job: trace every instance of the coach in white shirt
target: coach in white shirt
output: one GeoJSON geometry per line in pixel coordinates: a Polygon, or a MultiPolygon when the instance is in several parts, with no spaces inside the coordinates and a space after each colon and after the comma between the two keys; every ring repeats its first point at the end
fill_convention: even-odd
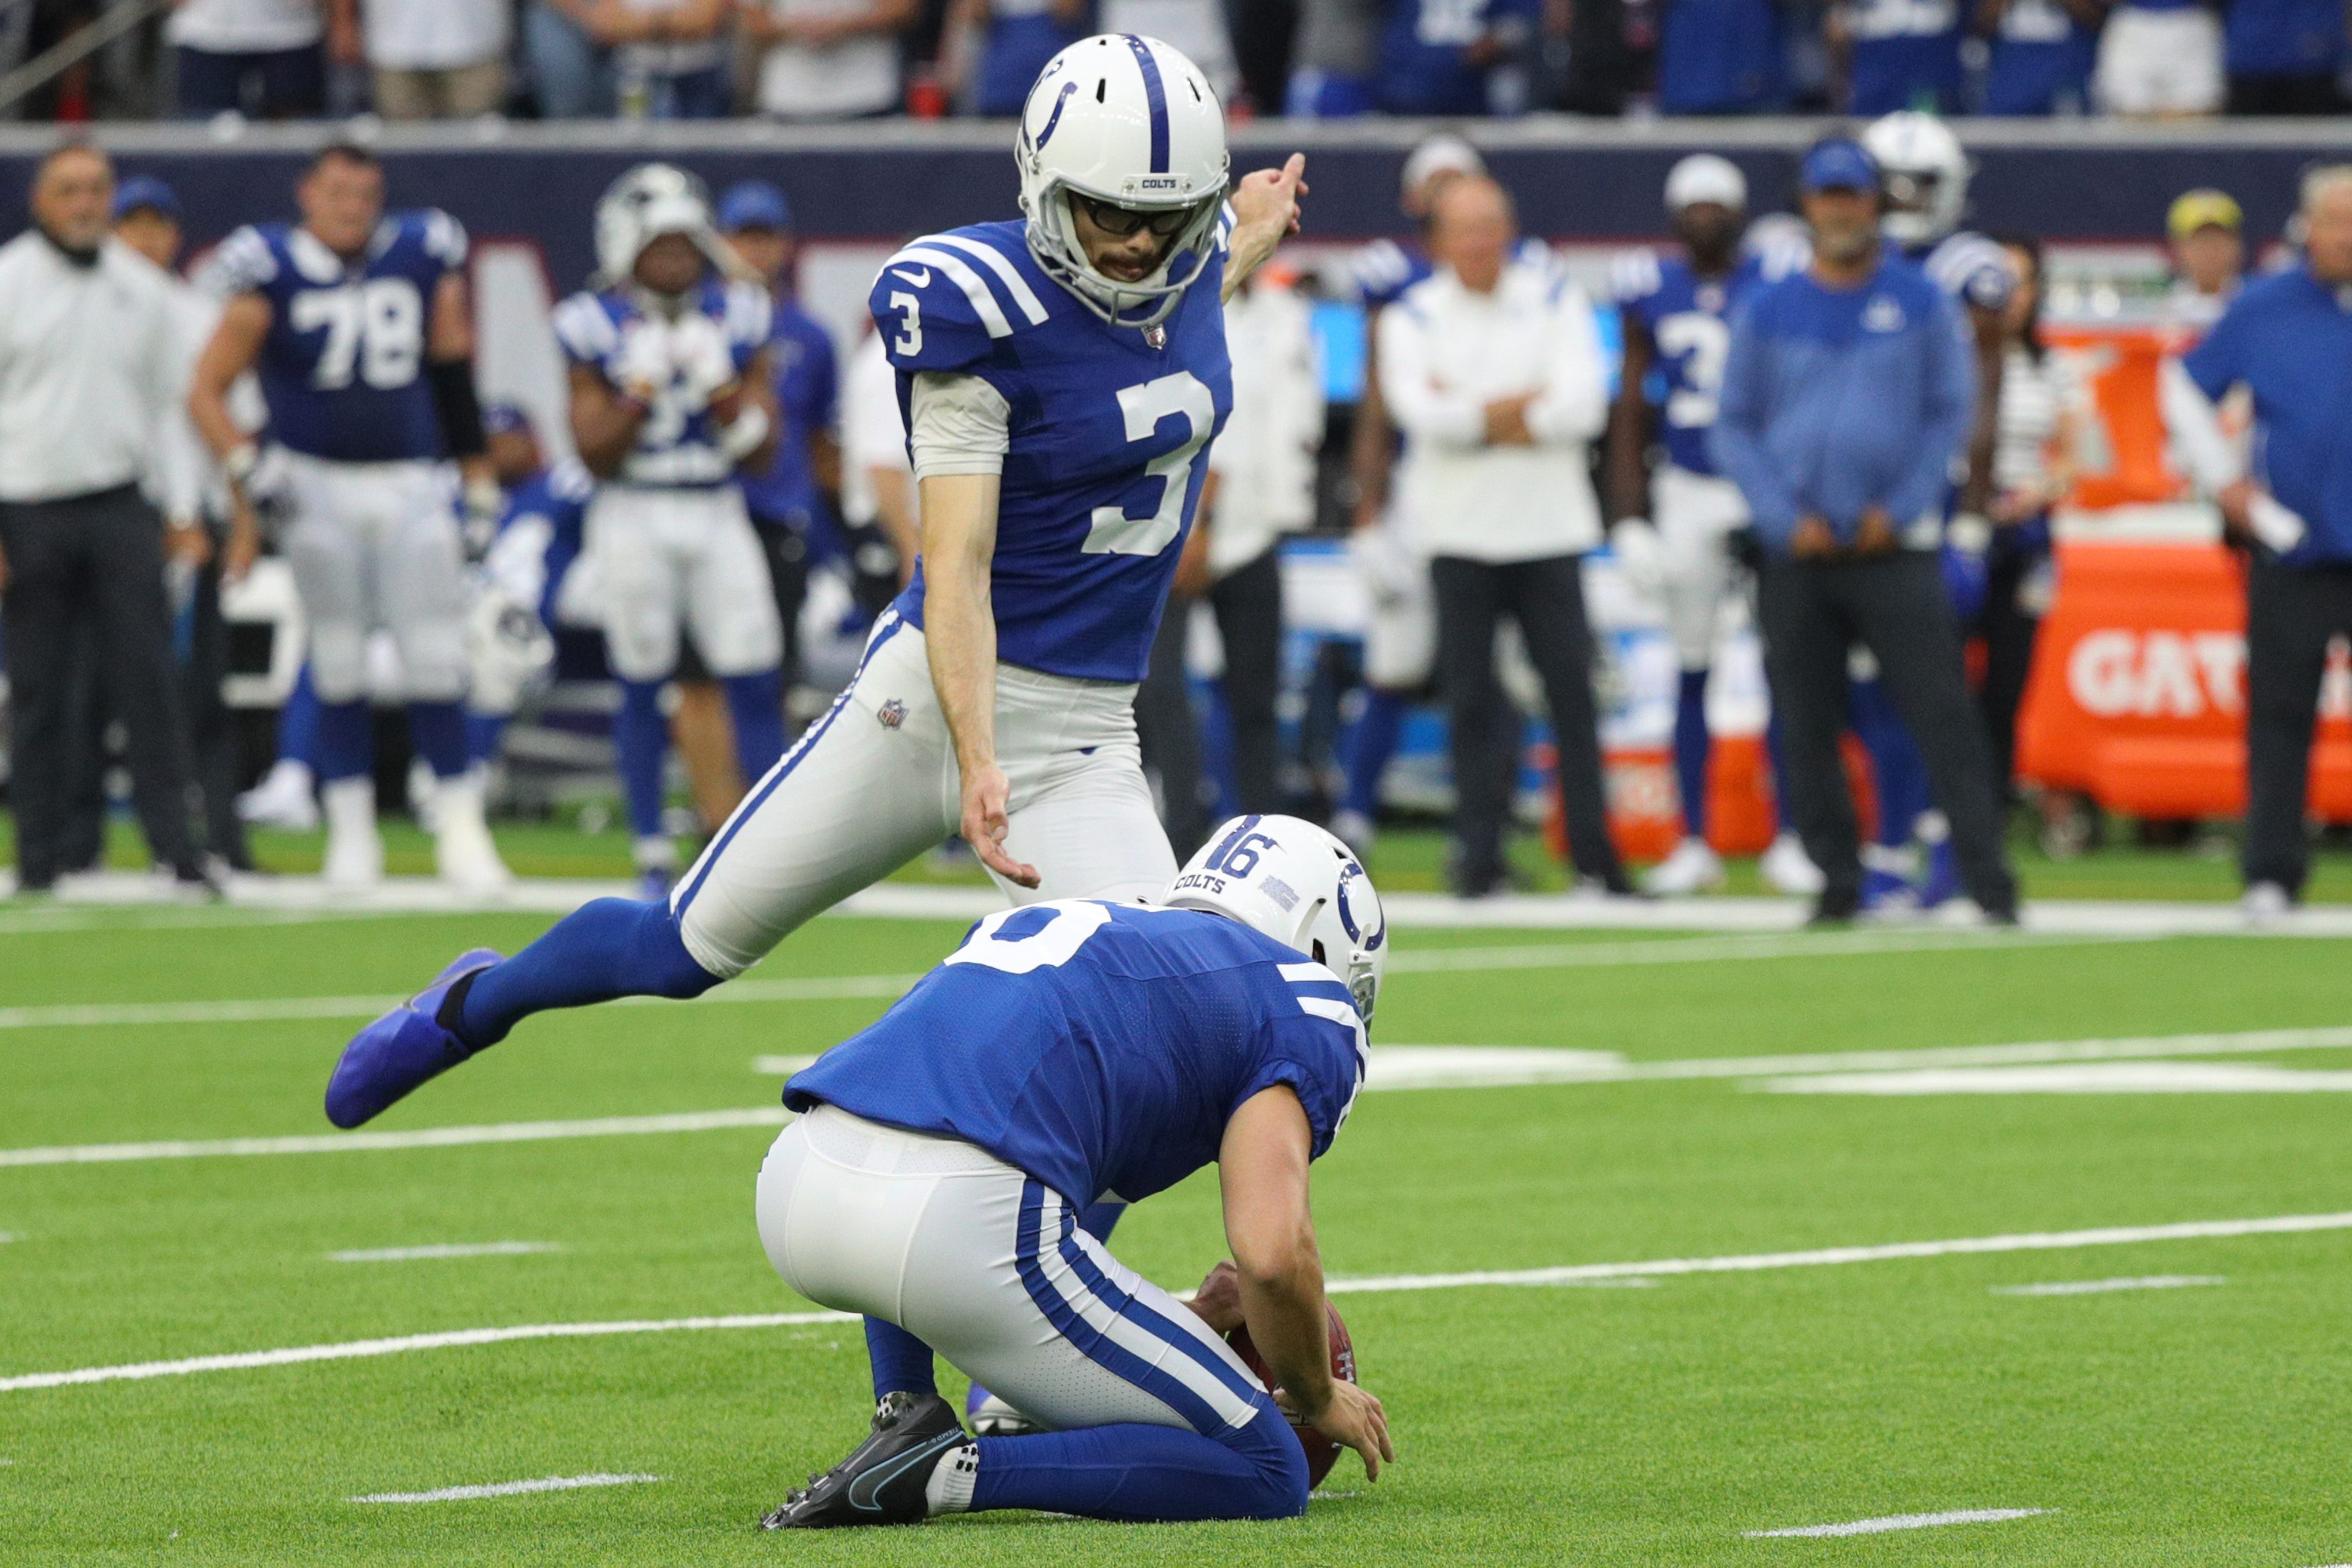
{"type": "Polygon", "coordinates": [[[1438,612],[1438,673],[1450,712],[1456,793],[1454,886],[1465,897],[1496,892],[1504,883],[1503,835],[1510,813],[1517,749],[1506,741],[1520,722],[1495,675],[1493,646],[1500,616],[1512,616],[1542,681],[1554,724],[1571,858],[1581,886],[1620,894],[1632,891],[1608,835],[1580,559],[1601,542],[1601,522],[1586,453],[1607,422],[1607,376],[1588,298],[1545,260],[1515,255],[1517,221],[1509,196],[1486,175],[1466,175],[1445,183],[1432,204],[1431,251],[1439,269],[1381,315],[1377,348],[1381,395],[1407,445],[1398,483],[1401,509],[1431,562],[1438,612]]]}
{"type": "MultiPolygon", "coordinates": [[[[173,696],[162,520],[140,486],[153,477],[174,517],[194,519],[195,475],[158,457],[176,444],[159,439],[181,401],[187,375],[184,334],[166,274],[108,235],[114,177],[104,153],[79,143],[51,152],[36,174],[31,200],[36,226],[0,248],[0,614],[6,623],[18,887],[46,891],[61,872],[68,794],[69,668],[75,645],[94,622],[103,686],[126,730],[135,802],[155,861],[194,889],[207,885],[190,823],[184,747],[173,696]]],[[[194,560],[205,554],[201,531],[174,528],[173,551],[194,560]]]]}

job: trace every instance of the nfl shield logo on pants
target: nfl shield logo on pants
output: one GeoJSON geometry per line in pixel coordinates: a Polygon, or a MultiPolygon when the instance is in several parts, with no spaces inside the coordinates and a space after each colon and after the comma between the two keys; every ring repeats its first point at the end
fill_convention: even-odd
{"type": "Polygon", "coordinates": [[[879,706],[877,716],[884,728],[895,730],[902,725],[907,714],[907,707],[903,700],[895,697],[887,700],[879,706]]]}

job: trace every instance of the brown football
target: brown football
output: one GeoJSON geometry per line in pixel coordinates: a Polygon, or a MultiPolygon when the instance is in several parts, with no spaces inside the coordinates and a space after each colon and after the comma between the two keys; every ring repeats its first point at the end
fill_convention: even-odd
{"type": "MultiPolygon", "coordinates": [[[[1320,1486],[1342,1452],[1339,1444],[1321,1433],[1293,1419],[1289,1424],[1306,1456],[1310,1487],[1320,1486]]],[[[1356,1362],[1351,1337],[1336,1307],[1326,1300],[1332,1374],[1335,1378],[1351,1383],[1357,1382],[1356,1362]]],[[[1234,1329],[1226,1336],[1230,1347],[1270,1390],[1275,1383],[1245,1325],[1234,1329]]]]}

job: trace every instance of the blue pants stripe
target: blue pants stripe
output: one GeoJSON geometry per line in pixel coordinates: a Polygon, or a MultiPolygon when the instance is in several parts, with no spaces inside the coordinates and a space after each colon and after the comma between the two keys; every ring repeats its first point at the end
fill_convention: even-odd
{"type": "Polygon", "coordinates": [[[1264,1397],[1265,1393],[1252,1379],[1222,1358],[1190,1333],[1120,1288],[1101,1270],[1079,1243],[1072,1228],[1065,1227],[1060,1245],[1061,1256],[1089,1291],[1128,1321],[1138,1323],[1173,1346],[1205,1369],[1238,1398],[1247,1403],[1264,1397]]]}

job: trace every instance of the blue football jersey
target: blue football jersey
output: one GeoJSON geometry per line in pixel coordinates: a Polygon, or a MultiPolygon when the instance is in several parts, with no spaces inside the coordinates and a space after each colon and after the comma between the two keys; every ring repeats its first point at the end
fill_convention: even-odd
{"type": "Polygon", "coordinates": [[[537,600],[541,619],[551,630],[556,624],[555,608],[564,577],[583,549],[585,514],[594,491],[594,477],[575,459],[564,459],[526,479],[510,490],[499,524],[499,538],[529,537],[540,551],[542,575],[537,600]]]}
{"type": "Polygon", "coordinates": [[[424,368],[433,302],[441,281],[465,266],[467,241],[461,226],[445,213],[429,209],[386,215],[362,255],[347,262],[304,227],[284,224],[247,225],[225,239],[208,265],[206,285],[223,295],[258,293],[270,306],[272,319],[254,368],[268,413],[268,438],[303,454],[338,461],[375,462],[442,459],[446,445],[424,368]]]}
{"type": "Polygon", "coordinates": [[[1641,251],[1621,259],[1616,270],[1616,293],[1621,308],[1647,329],[1654,348],[1654,366],[1662,384],[1661,430],[1669,461],[1690,473],[1711,475],[1717,472],[1707,445],[1707,432],[1715,423],[1730,336],[1728,322],[1732,309],[1765,276],[1765,264],[1754,256],[1741,258],[1725,278],[1701,280],[1685,257],[1641,251]]]}
{"type": "MultiPolygon", "coordinates": [[[[772,308],[767,291],[753,285],[712,277],[698,286],[685,312],[674,322],[649,315],[633,289],[620,287],[575,294],[557,307],[552,324],[560,346],[570,362],[593,368],[610,379],[628,361],[630,335],[646,325],[674,332],[685,328],[716,331],[738,375],[747,372],[772,336],[772,308]]],[[[618,478],[628,485],[711,487],[733,482],[736,465],[719,447],[719,429],[704,399],[688,384],[682,366],[667,364],[667,382],[656,382],[650,409],[618,478]]]]}
{"type": "Polygon", "coordinates": [[[837,361],[832,337],[825,328],[794,300],[787,299],[773,309],[771,374],[782,420],[776,455],[766,472],[742,476],[746,504],[755,523],[764,527],[787,527],[798,531],[826,530],[830,518],[814,466],[813,444],[815,437],[832,434],[839,421],[837,361]]]}
{"type": "Polygon", "coordinates": [[[1911,259],[1924,269],[1939,287],[1964,306],[1997,310],[2004,308],[2017,286],[2017,277],[2001,245],[1982,235],[1964,230],[1953,233],[1931,246],[1911,253],[1911,259]]]}
{"type": "Polygon", "coordinates": [[[1421,244],[1381,238],[1366,245],[1352,265],[1352,277],[1359,302],[1368,313],[1394,303],[1405,292],[1432,275],[1433,267],[1421,244]]]}
{"type": "Polygon", "coordinates": [[[1138,1201],[1215,1162],[1227,1121],[1246,1099],[1278,1083],[1290,1086],[1307,1113],[1315,1157],[1327,1152],[1363,1085],[1366,1034],[1345,987],[1331,971],[1244,925],[1212,913],[1068,900],[1007,910],[979,922],[961,947],[874,1024],[789,1080],[783,1098],[796,1111],[824,1102],[883,1124],[971,1142],[1080,1205],[1106,1196],[1138,1201]]]}
{"type": "MultiPolygon", "coordinates": [[[[1207,471],[1203,452],[1232,411],[1232,385],[1221,302],[1223,239],[1163,327],[1151,334],[1104,322],[1050,278],[1029,254],[1020,222],[994,222],[915,240],[887,263],[871,290],[870,308],[907,409],[914,374],[949,371],[980,376],[1003,396],[1011,411],[991,581],[1000,660],[1020,667],[1081,679],[1140,681],[1207,471]]],[[[920,627],[925,580],[921,564],[897,605],[903,618],[920,627]]]]}

